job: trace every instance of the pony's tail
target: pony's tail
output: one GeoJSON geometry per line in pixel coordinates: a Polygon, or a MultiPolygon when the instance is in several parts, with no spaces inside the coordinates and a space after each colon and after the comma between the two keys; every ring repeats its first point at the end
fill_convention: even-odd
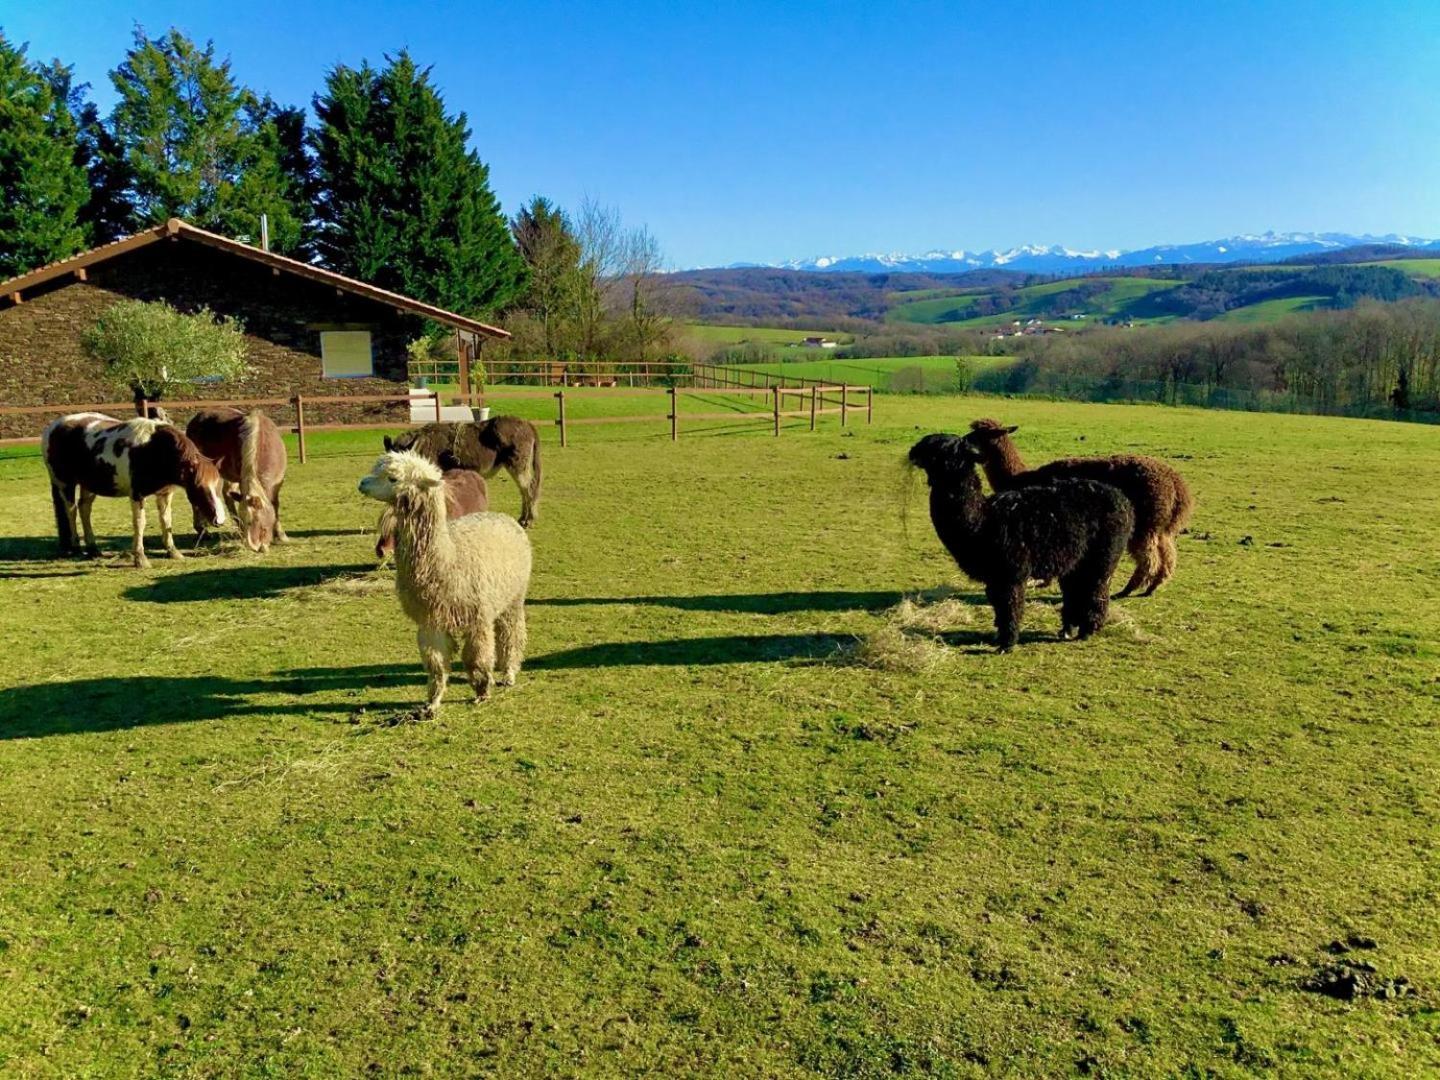
{"type": "Polygon", "coordinates": [[[77,541],[70,513],[70,509],[62,496],[60,487],[52,481],[51,486],[52,502],[61,552],[70,552],[75,550],[77,541]]]}
{"type": "Polygon", "coordinates": [[[541,489],[541,467],[540,442],[537,431],[532,443],[532,452],[530,488],[530,501],[532,517],[538,515],[538,506],[541,489]]]}

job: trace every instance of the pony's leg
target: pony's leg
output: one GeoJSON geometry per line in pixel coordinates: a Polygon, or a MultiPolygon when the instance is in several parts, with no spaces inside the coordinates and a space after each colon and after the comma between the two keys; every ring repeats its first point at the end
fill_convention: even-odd
{"type": "Polygon", "coordinates": [[[173,534],[172,501],[174,493],[168,490],[156,493],[155,498],[162,535],[162,541],[169,557],[177,560],[184,558],[176,545],[173,534]]]}
{"type": "Polygon", "coordinates": [[[149,562],[144,550],[145,512],[144,499],[132,499],[132,529],[133,533],[132,548],[132,555],[134,566],[139,569],[148,568],[149,562]]]}
{"type": "Polygon", "coordinates": [[[524,602],[522,598],[500,615],[495,624],[497,663],[501,672],[497,681],[504,686],[515,685],[523,661],[527,637],[527,629],[524,602]]]}
{"type": "Polygon", "coordinates": [[[274,538],[276,543],[287,543],[289,539],[282,526],[280,516],[280,495],[282,485],[277,484],[271,496],[271,501],[275,516],[275,533],[274,538]]]}
{"type": "Polygon", "coordinates": [[[1123,589],[1115,597],[1124,598],[1129,596],[1152,580],[1157,573],[1160,559],[1155,538],[1150,535],[1131,542],[1129,550],[1136,562],[1134,573],[1123,589]]]}
{"type": "Polygon", "coordinates": [[[533,471],[529,462],[518,464],[507,464],[506,468],[518,488],[521,499],[521,511],[518,521],[522,527],[529,528],[535,520],[536,510],[532,496],[534,480],[533,471]]]}
{"type": "Polygon", "coordinates": [[[155,494],[157,514],[160,523],[162,535],[162,542],[169,557],[173,559],[183,559],[182,555],[175,543],[173,532],[173,491],[162,491],[155,494]]]}
{"type": "Polygon", "coordinates": [[[1008,652],[1018,644],[1025,600],[1026,584],[1024,580],[1014,581],[997,581],[986,584],[987,598],[994,609],[996,629],[996,644],[998,651],[1008,652]]]}
{"type": "Polygon", "coordinates": [[[86,553],[91,556],[98,556],[99,548],[93,531],[91,515],[96,496],[94,493],[82,489],[77,492],[78,498],[78,516],[83,529],[85,548],[86,553]]]}
{"type": "Polygon", "coordinates": [[[417,633],[417,640],[423,665],[428,675],[427,703],[420,711],[421,717],[433,717],[438,713],[448,681],[448,668],[452,645],[451,640],[447,634],[437,629],[422,626],[417,633]]]}
{"type": "Polygon", "coordinates": [[[463,645],[463,661],[478,704],[489,697],[496,657],[496,640],[494,629],[489,621],[483,620],[471,629],[463,645]]]}
{"type": "Polygon", "coordinates": [[[1178,551],[1174,537],[1170,535],[1164,535],[1158,539],[1158,568],[1143,595],[1148,596],[1154,593],[1156,589],[1170,580],[1174,573],[1178,559],[1178,551]]]}

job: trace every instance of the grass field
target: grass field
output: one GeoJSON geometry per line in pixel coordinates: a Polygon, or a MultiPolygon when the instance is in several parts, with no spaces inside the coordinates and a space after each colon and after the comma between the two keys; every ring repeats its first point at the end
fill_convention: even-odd
{"type": "MultiPolygon", "coordinates": [[[[295,542],[261,557],[226,548],[140,573],[124,565],[129,515],[111,500],[95,511],[107,555],[95,563],[55,561],[46,483],[32,450],[0,460],[0,1072],[12,1076],[668,1075],[873,1077],[890,1075],[1419,1076],[1440,1070],[1440,556],[1440,446],[1431,427],[1305,417],[1016,401],[882,397],[873,428],[693,435],[673,444],[651,425],[600,425],[562,452],[547,431],[527,665],[518,685],[475,709],[455,687],[438,722],[389,728],[382,721],[423,692],[413,635],[370,557],[376,508],[355,493],[378,436],[316,436],[309,465],[292,464],[284,508],[295,542]],[[938,547],[917,489],[906,531],[899,516],[900,455],[919,434],[999,411],[1031,458],[1111,450],[1161,453],[1185,470],[1199,502],[1174,583],[1154,598],[1118,603],[1115,623],[1092,641],[1059,644],[1053,591],[1036,594],[1020,650],[1000,657],[985,647],[990,613],[938,547]],[[896,628],[901,596],[925,596],[938,636],[896,628]],[[907,647],[853,652],[857,639],[907,647]]],[[[516,509],[514,487],[495,481],[499,508],[516,509]]]]}
{"type": "Polygon", "coordinates": [[[743,327],[707,324],[687,324],[681,329],[683,333],[706,345],[737,345],[749,343],[777,345],[799,345],[806,337],[819,336],[842,343],[853,342],[853,335],[819,330],[797,330],[757,327],[743,327]]]}
{"type": "MultiPolygon", "coordinates": [[[[954,390],[957,377],[957,356],[886,357],[845,360],[822,360],[759,364],[744,364],[735,366],[773,374],[875,387],[879,390],[954,390]]],[[[967,356],[965,360],[972,373],[997,369],[1014,362],[1005,357],[967,356]]]]}
{"type": "Polygon", "coordinates": [[[1424,277],[1440,277],[1440,258],[1428,259],[1387,260],[1360,264],[1382,266],[1400,270],[1413,276],[1424,277]]]}
{"type": "MultiPolygon", "coordinates": [[[[1016,290],[1019,302],[1015,308],[998,315],[964,318],[964,312],[980,300],[984,293],[967,292],[954,296],[944,296],[901,303],[887,310],[886,317],[889,321],[928,324],[961,323],[966,327],[985,328],[1046,314],[1045,303],[1051,296],[1077,287],[1082,282],[1077,279],[1065,279],[1016,290]]],[[[1147,315],[1145,300],[1155,294],[1178,286],[1181,282],[1134,277],[1116,277],[1108,280],[1108,288],[1087,301],[1083,308],[1091,319],[1127,317],[1140,321],[1158,321],[1147,315]]]]}
{"type": "Polygon", "coordinates": [[[1269,300],[1232,309],[1219,316],[1220,321],[1240,323],[1254,323],[1271,322],[1289,315],[1321,309],[1329,305],[1331,298],[1323,296],[1302,296],[1269,300]]]}

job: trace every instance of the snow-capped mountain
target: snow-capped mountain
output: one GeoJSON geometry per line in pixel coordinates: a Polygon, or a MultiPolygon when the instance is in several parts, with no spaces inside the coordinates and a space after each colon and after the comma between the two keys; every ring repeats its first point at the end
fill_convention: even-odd
{"type": "Polygon", "coordinates": [[[1041,273],[1083,272],[1107,266],[1133,266],[1194,263],[1263,263],[1366,244],[1391,244],[1440,250],[1440,241],[1392,234],[1382,236],[1341,233],[1266,233],[1257,235],[1239,235],[1223,239],[1189,244],[1161,245],[1135,250],[1075,250],[1057,245],[1047,246],[1027,245],[1001,251],[934,250],[920,255],[894,254],[869,254],[854,256],[823,256],[771,265],[786,269],[838,272],[917,272],[950,273],[989,268],[1041,273]]]}

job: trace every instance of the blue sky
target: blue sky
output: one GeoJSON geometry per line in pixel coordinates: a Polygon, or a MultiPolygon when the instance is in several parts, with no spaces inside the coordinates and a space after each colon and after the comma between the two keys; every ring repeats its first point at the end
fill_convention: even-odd
{"type": "Polygon", "coordinates": [[[476,147],[508,212],[537,191],[570,206],[588,195],[651,227],[679,267],[836,254],[1062,243],[1076,248],[1137,247],[1273,229],[1440,233],[1440,2],[1270,3],[575,3],[185,2],[42,3],[0,0],[0,26],[39,58],[61,57],[109,104],[108,71],[119,62],[137,22],[153,35],[173,24],[231,56],[237,78],[286,102],[307,104],[329,68],[406,47],[433,69],[451,107],[468,112],[476,147]]]}

